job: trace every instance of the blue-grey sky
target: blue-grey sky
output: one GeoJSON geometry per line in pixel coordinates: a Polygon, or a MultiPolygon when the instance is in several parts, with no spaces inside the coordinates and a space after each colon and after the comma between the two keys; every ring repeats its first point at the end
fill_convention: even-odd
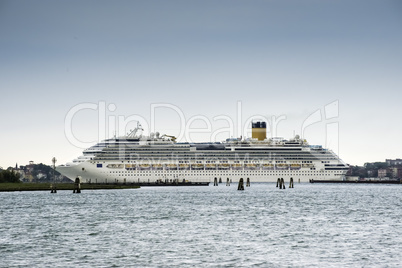
{"type": "MultiPolygon", "coordinates": [[[[321,144],[335,150],[346,163],[359,164],[393,158],[402,157],[402,128],[399,117],[402,92],[402,2],[361,0],[353,1],[236,1],[29,1],[1,0],[0,5],[0,101],[1,145],[0,166],[5,167],[26,164],[31,160],[50,164],[53,155],[59,160],[58,164],[64,163],[81,154],[82,150],[70,142],[65,133],[65,119],[71,109],[80,104],[113,104],[116,109],[106,110],[106,118],[143,118],[149,122],[152,104],[171,104],[182,112],[187,122],[197,114],[211,120],[212,132],[227,125],[224,120],[212,120],[224,115],[245,124],[248,119],[259,114],[267,118],[272,127],[274,118],[287,117],[270,129],[270,135],[290,138],[294,133],[300,134],[303,123],[311,114],[320,111],[323,120],[306,128],[303,136],[312,144],[321,144]],[[324,113],[329,106],[334,115],[331,119],[324,113]],[[326,144],[329,135],[337,141],[326,144]],[[242,118],[238,119],[240,105],[242,118]]],[[[72,131],[77,139],[92,144],[98,137],[98,111],[87,109],[75,114],[72,121],[72,131]]],[[[178,113],[170,108],[157,108],[156,113],[155,128],[161,132],[178,135],[180,122],[178,113]]],[[[191,139],[197,141],[210,139],[211,133],[192,133],[191,139]]],[[[194,120],[191,126],[205,127],[205,122],[194,120]]],[[[222,133],[215,138],[222,141],[230,133],[222,133]]]]}

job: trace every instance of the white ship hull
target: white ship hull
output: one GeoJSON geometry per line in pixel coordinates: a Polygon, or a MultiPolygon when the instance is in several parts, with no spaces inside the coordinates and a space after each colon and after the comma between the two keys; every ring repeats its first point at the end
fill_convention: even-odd
{"type": "MultiPolygon", "coordinates": [[[[282,178],[286,181],[290,181],[290,178],[293,178],[294,182],[308,182],[311,180],[343,180],[347,171],[313,171],[308,168],[302,168],[298,170],[265,170],[261,168],[257,170],[245,170],[244,168],[240,170],[158,170],[127,170],[124,168],[116,168],[112,170],[106,167],[107,162],[100,168],[89,162],[84,162],[73,166],[60,166],[56,169],[64,175],[74,181],[78,177],[82,182],[93,183],[139,183],[156,182],[157,180],[168,181],[178,179],[180,182],[184,180],[194,182],[214,182],[215,177],[225,183],[228,179],[232,182],[238,182],[242,177],[245,181],[248,177],[251,182],[276,182],[278,178],[282,178]]],[[[122,163],[121,162],[109,162],[117,165],[122,163]]]]}

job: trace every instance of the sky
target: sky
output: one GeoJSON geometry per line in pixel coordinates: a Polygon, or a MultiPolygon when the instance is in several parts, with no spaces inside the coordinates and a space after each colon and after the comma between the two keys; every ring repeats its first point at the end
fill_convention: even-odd
{"type": "Polygon", "coordinates": [[[31,161],[50,165],[54,156],[61,165],[82,154],[82,150],[102,139],[125,134],[136,126],[136,121],[140,122],[146,134],[152,131],[178,136],[180,142],[221,141],[229,137],[250,136],[250,121],[265,120],[268,125],[268,137],[292,138],[297,133],[311,144],[319,144],[333,150],[347,163],[355,165],[402,157],[402,126],[400,122],[400,103],[402,96],[402,1],[376,1],[368,0],[344,1],[309,0],[255,1],[226,0],[218,1],[42,1],[0,0],[0,167],[24,165],[31,161]]]}

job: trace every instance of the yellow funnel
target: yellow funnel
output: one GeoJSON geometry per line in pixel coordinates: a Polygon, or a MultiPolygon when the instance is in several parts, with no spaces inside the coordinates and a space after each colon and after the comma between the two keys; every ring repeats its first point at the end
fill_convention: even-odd
{"type": "Polygon", "coordinates": [[[266,139],[266,122],[261,122],[257,121],[259,122],[252,123],[252,138],[259,139],[257,140],[262,141],[266,139]]]}

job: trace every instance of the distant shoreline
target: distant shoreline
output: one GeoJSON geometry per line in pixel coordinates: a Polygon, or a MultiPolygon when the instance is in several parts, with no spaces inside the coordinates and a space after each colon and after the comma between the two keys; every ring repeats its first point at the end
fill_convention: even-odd
{"type": "Polygon", "coordinates": [[[357,184],[400,184],[402,183],[401,180],[355,180],[347,181],[349,180],[343,181],[325,180],[310,180],[310,183],[338,183],[357,184]]]}
{"type": "MultiPolygon", "coordinates": [[[[0,192],[4,192],[27,191],[49,191],[50,193],[52,183],[0,183],[0,192]]],[[[138,185],[132,185],[126,184],[128,185],[118,184],[93,184],[81,183],[81,190],[96,190],[119,189],[136,189],[141,187],[138,185]]],[[[74,183],[56,183],[56,190],[69,190],[74,191],[74,183]]]]}
{"type": "MultiPolygon", "coordinates": [[[[97,190],[120,189],[137,189],[143,187],[169,187],[192,186],[207,186],[210,184],[208,183],[178,182],[179,183],[166,183],[161,182],[157,183],[147,183],[113,184],[105,184],[83,183],[80,184],[80,190],[97,190]]],[[[52,183],[0,183],[0,192],[5,192],[28,191],[51,191],[52,187],[52,183]]],[[[56,190],[67,190],[74,191],[75,183],[56,183],[56,190]]]]}

